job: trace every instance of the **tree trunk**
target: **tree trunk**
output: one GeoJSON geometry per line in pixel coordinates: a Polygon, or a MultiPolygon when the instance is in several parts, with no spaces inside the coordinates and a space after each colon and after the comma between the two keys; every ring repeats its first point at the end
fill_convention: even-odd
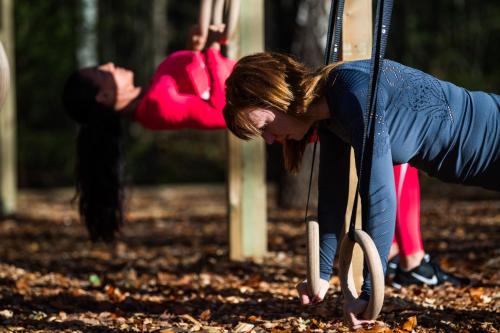
{"type": "Polygon", "coordinates": [[[166,54],[168,38],[167,27],[167,16],[168,0],[153,0],[152,7],[152,37],[153,41],[152,45],[153,57],[153,63],[155,67],[159,65],[161,61],[165,58],[166,54]]]}
{"type": "MultiPolygon", "coordinates": [[[[279,193],[279,206],[283,208],[305,208],[306,206],[309,187],[313,150],[313,144],[310,144],[306,149],[303,159],[303,165],[297,174],[290,174],[284,171],[283,172],[280,180],[279,193]]],[[[317,207],[318,193],[318,174],[319,152],[319,143],[318,143],[315,161],[314,171],[312,181],[309,207],[317,207]]]]}
{"type": "Polygon", "coordinates": [[[80,4],[82,16],[80,29],[81,41],[77,51],[77,59],[79,67],[89,67],[98,65],[97,48],[97,30],[98,8],[97,0],[81,0],[80,4]]]}

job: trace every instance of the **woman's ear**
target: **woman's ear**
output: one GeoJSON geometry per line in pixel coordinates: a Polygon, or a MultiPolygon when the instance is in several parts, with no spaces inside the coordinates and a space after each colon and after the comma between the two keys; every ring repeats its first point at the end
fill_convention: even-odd
{"type": "Polygon", "coordinates": [[[109,106],[108,107],[113,105],[114,101],[112,99],[114,98],[108,92],[100,90],[95,97],[96,102],[105,106],[109,106]]]}
{"type": "Polygon", "coordinates": [[[276,117],[276,114],[272,111],[267,109],[259,108],[258,108],[253,110],[248,113],[248,119],[258,128],[260,128],[274,121],[276,117]]]}

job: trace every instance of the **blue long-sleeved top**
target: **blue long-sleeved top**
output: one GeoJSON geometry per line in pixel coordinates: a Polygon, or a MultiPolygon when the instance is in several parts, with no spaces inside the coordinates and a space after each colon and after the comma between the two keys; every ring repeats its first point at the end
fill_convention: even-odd
{"type": "MultiPolygon", "coordinates": [[[[360,191],[363,213],[363,229],[369,233],[378,248],[385,271],[389,249],[392,241],[396,212],[396,206],[393,164],[408,163],[429,174],[445,181],[481,186],[500,191],[500,96],[481,92],[472,92],[419,71],[386,59],[383,64],[379,80],[374,143],[365,148],[372,161],[370,178],[363,176],[360,191]]],[[[344,222],[349,170],[349,148],[353,146],[358,170],[367,115],[365,113],[370,67],[368,60],[345,63],[332,70],[327,81],[326,96],[331,118],[320,127],[321,154],[320,159],[318,219],[320,224],[320,270],[322,278],[328,280],[332,271],[332,265],[338,238],[344,222]]],[[[370,294],[371,287],[366,273],[362,290],[365,295],[370,294]]]]}

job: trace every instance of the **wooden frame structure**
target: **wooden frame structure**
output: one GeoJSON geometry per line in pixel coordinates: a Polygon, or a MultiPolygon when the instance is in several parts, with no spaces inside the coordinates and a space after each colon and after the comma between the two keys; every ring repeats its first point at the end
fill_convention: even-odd
{"type": "MultiPolygon", "coordinates": [[[[250,142],[242,142],[228,133],[228,197],[230,258],[238,260],[247,257],[259,257],[265,254],[267,250],[267,209],[265,173],[265,146],[262,140],[250,142]]],[[[8,214],[15,211],[17,194],[16,181],[15,122],[15,91],[14,76],[12,71],[10,91],[6,102],[0,113],[0,214],[8,214]]],[[[344,13],[343,60],[351,60],[369,58],[371,51],[371,0],[351,0],[346,2],[346,7],[344,13]]],[[[241,1],[238,29],[239,35],[237,48],[231,52],[240,56],[264,50],[264,0],[241,1]]],[[[0,10],[0,39],[4,44],[12,68],[14,68],[14,51],[12,14],[13,0],[2,0],[0,10]]],[[[355,179],[354,163],[351,162],[351,180],[349,205],[345,219],[349,220],[349,207],[352,207],[355,179]]]]}
{"type": "MultiPolygon", "coordinates": [[[[265,145],[262,139],[254,140],[250,142],[243,142],[228,132],[228,177],[227,181],[228,191],[229,239],[229,257],[233,260],[239,260],[249,257],[262,257],[267,251],[267,209],[265,171],[265,145]]],[[[240,6],[237,32],[238,36],[236,45],[230,45],[229,53],[238,57],[264,50],[264,0],[243,0],[240,6]]]]}
{"type": "Polygon", "coordinates": [[[16,210],[17,192],[16,155],[16,123],[15,90],[14,67],[15,69],[14,54],[13,19],[13,0],[0,0],[0,39],[5,49],[10,64],[11,82],[5,103],[0,110],[0,216],[11,214],[16,210]]]}

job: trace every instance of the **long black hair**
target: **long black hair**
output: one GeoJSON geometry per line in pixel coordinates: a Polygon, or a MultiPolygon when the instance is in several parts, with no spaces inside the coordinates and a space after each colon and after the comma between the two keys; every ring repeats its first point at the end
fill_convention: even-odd
{"type": "Polygon", "coordinates": [[[78,200],[80,218],[84,221],[92,241],[112,241],[124,222],[124,157],[122,143],[122,127],[120,117],[113,109],[96,102],[96,96],[100,88],[94,79],[97,68],[87,68],[75,72],[67,79],[63,93],[63,102],[66,113],[79,124],[76,148],[77,155],[76,164],[76,187],[75,200],[78,200]]]}

